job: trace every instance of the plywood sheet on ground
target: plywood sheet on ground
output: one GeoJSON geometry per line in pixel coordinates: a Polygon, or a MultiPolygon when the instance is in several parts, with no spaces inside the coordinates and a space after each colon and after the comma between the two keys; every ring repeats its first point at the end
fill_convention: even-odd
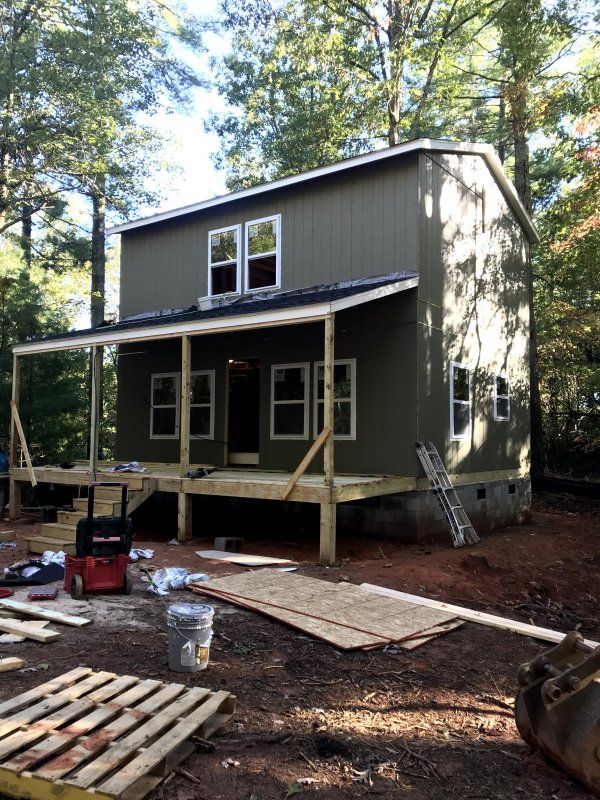
{"type": "Polygon", "coordinates": [[[370,593],[349,583],[333,583],[300,575],[265,569],[258,571],[220,578],[204,583],[190,585],[194,592],[215,597],[266,615],[346,650],[370,647],[396,642],[422,640],[448,631],[443,627],[457,617],[446,612],[424,608],[410,602],[393,600],[370,593]]]}
{"type": "Polygon", "coordinates": [[[196,554],[202,558],[214,560],[219,560],[234,564],[251,567],[266,566],[280,564],[292,564],[297,563],[288,559],[264,556],[230,552],[213,550],[208,550],[204,551],[196,551],[196,554]]]}

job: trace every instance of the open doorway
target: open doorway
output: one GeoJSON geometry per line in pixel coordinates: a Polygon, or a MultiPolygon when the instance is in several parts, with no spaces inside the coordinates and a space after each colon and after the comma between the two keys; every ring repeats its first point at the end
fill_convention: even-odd
{"type": "Polygon", "coordinates": [[[229,361],[228,377],[228,463],[234,465],[259,465],[259,426],[260,404],[260,359],[247,359],[229,361]]]}

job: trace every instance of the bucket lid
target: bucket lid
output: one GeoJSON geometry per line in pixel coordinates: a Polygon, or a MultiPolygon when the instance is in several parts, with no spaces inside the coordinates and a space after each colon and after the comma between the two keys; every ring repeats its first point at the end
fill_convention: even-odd
{"type": "Polygon", "coordinates": [[[173,605],[170,605],[168,609],[169,614],[182,618],[197,620],[207,617],[212,618],[214,611],[213,607],[209,605],[199,604],[177,604],[173,605]]]}

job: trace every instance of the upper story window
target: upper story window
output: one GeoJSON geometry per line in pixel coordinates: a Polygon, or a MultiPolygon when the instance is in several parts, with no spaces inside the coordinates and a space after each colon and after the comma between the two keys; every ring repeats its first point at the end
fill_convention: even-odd
{"type": "Polygon", "coordinates": [[[246,226],[245,291],[250,292],[270,288],[280,287],[280,227],[281,219],[280,215],[249,221],[246,226]]]}
{"type": "Polygon", "coordinates": [[[494,378],[494,420],[499,421],[506,421],[510,419],[510,414],[509,379],[504,375],[496,375],[494,378]]]}
{"type": "Polygon", "coordinates": [[[209,272],[208,285],[209,295],[213,296],[231,293],[239,293],[241,288],[241,272],[240,268],[241,256],[241,245],[240,241],[241,225],[236,225],[226,228],[222,228],[209,232],[208,255],[209,272]]]}
{"type": "Polygon", "coordinates": [[[151,407],[150,436],[155,439],[166,438],[178,438],[179,429],[179,399],[180,395],[179,388],[179,373],[161,373],[151,375],[151,407]]]}
{"type": "Polygon", "coordinates": [[[451,362],[450,367],[450,423],[452,439],[464,439],[469,437],[471,427],[472,391],[470,370],[462,364],[451,362]]]}
{"type": "MultiPolygon", "coordinates": [[[[356,359],[347,359],[334,361],[334,439],[356,439],[356,359]]],[[[316,362],[314,390],[315,397],[314,412],[314,433],[315,437],[321,432],[324,426],[324,362],[316,362]]]]}

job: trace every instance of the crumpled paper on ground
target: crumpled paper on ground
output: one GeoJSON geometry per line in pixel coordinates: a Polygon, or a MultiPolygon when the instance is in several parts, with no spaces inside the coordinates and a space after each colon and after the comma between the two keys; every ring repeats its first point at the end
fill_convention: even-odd
{"type": "Polygon", "coordinates": [[[153,557],[155,551],[151,549],[146,549],[134,548],[129,552],[130,559],[134,562],[141,558],[145,559],[149,559],[153,557]]]}
{"type": "Polygon", "coordinates": [[[194,573],[190,574],[186,568],[168,567],[158,569],[152,577],[154,584],[150,584],[147,590],[155,594],[164,595],[168,594],[170,589],[177,590],[185,588],[189,583],[199,581],[207,581],[211,578],[204,573],[194,573]]]}
{"type": "Polygon", "coordinates": [[[48,550],[43,552],[41,559],[42,563],[45,565],[52,563],[56,563],[62,566],[66,565],[65,564],[66,554],[62,551],[55,552],[55,551],[48,550]]]}

